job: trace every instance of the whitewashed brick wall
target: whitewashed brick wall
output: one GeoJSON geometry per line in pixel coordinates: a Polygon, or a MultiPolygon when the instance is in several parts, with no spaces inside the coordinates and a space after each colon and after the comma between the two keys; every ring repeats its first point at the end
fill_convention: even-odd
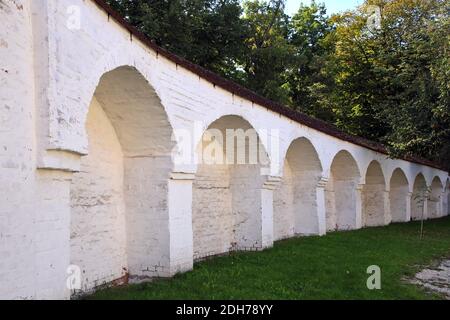
{"type": "Polygon", "coordinates": [[[294,178],[289,163],[285,163],[284,170],[283,179],[278,189],[274,193],[274,240],[286,239],[295,235],[295,220],[293,202],[294,204],[294,178]]]}
{"type": "MultiPolygon", "coordinates": [[[[234,230],[234,241],[238,247],[270,246],[273,240],[272,189],[282,176],[286,153],[293,141],[299,138],[307,139],[315,149],[322,168],[321,181],[330,180],[324,203],[320,203],[311,185],[306,189],[299,188],[298,195],[317,200],[311,206],[333,208],[335,223],[328,219],[327,225],[340,224],[345,228],[359,227],[361,216],[352,216],[350,220],[339,221],[342,208],[355,212],[361,212],[361,186],[365,184],[367,166],[374,160],[379,162],[387,182],[396,168],[402,169],[409,182],[409,192],[413,192],[413,183],[420,172],[424,175],[423,184],[430,186],[436,176],[444,186],[449,173],[431,167],[394,159],[351,143],[340,140],[298,123],[223,89],[159,55],[138,40],[90,0],[14,0],[0,2],[0,298],[25,299],[70,298],[70,293],[66,286],[67,268],[75,260],[86,267],[85,289],[121,275],[125,266],[136,281],[153,276],[168,276],[191,269],[195,247],[199,255],[226,250],[230,237],[229,217],[219,212],[231,212],[237,224],[247,218],[257,227],[251,228],[246,223],[234,230]],[[217,120],[230,115],[246,120],[251,128],[267,130],[270,134],[260,137],[272,165],[271,177],[263,177],[257,169],[241,168],[230,174],[229,186],[239,195],[228,201],[227,191],[222,198],[206,190],[199,195],[197,187],[208,183],[195,164],[173,163],[169,153],[179,140],[172,141],[173,130],[200,130],[192,144],[197,145],[204,130],[217,120]],[[94,92],[107,117],[96,123],[114,129],[123,154],[123,164],[119,164],[117,143],[108,152],[116,151],[109,168],[103,160],[87,179],[96,180],[95,186],[86,186],[79,178],[86,173],[82,169],[94,154],[90,148],[112,146],[110,140],[90,134],[86,123],[94,92]],[[100,194],[114,193],[115,199],[110,205],[126,206],[107,215],[105,208],[92,209],[100,217],[90,226],[93,216],[76,224],[77,210],[72,210],[77,180],[82,188],[88,188],[91,200],[101,200],[100,194]],[[350,181],[331,173],[331,166],[336,154],[345,149],[360,171],[359,178],[350,181]],[[68,28],[69,6],[80,7],[80,29],[68,28]],[[120,186],[118,174],[105,177],[103,170],[112,170],[115,165],[124,167],[123,199],[119,197],[120,186]],[[71,238],[71,230],[88,230],[88,241],[71,238]],[[106,72],[110,77],[98,92],[97,87],[106,72]],[[279,136],[279,148],[272,148],[271,138],[279,136]],[[110,258],[95,256],[101,250],[110,258]],[[89,145],[89,138],[98,144],[89,145]],[[118,222],[125,218],[125,227],[118,222]],[[127,84],[138,89],[130,91],[127,84]],[[203,226],[211,227],[210,233],[203,226]],[[214,218],[207,220],[211,212],[214,218]],[[119,109],[126,104],[127,110],[119,109]]],[[[276,238],[286,232],[279,229],[280,221],[276,220],[276,238]]],[[[411,203],[413,216],[417,217],[415,203],[411,203]]],[[[275,194],[275,204],[285,200],[275,194]]]]}
{"type": "Polygon", "coordinates": [[[73,175],[71,190],[71,236],[70,240],[71,248],[71,264],[80,266],[82,274],[82,290],[86,292],[94,288],[125,276],[128,272],[126,236],[127,227],[124,194],[124,166],[122,149],[114,129],[105,113],[95,98],[90,109],[86,124],[89,137],[89,155],[82,158],[80,172],[73,175]]]}
{"type": "Polygon", "coordinates": [[[411,217],[411,194],[409,191],[408,181],[404,173],[400,170],[395,170],[393,174],[389,185],[390,189],[389,196],[390,194],[390,210],[393,222],[402,222],[409,221],[411,217]]]}
{"type": "Polygon", "coordinates": [[[232,193],[230,186],[230,180],[229,167],[225,165],[203,165],[199,167],[193,189],[193,224],[194,246],[194,258],[197,259],[213,255],[221,254],[231,250],[234,239],[233,232],[234,220],[231,201],[232,193]]]}
{"type": "Polygon", "coordinates": [[[388,197],[386,182],[381,167],[378,162],[374,161],[368,167],[366,177],[366,182],[362,189],[362,226],[382,226],[390,223],[392,219],[390,214],[389,199],[385,199],[388,197]]]}
{"type": "Polygon", "coordinates": [[[24,1],[1,1],[0,6],[0,138],[0,297],[22,298],[27,299],[36,297],[35,293],[36,281],[36,251],[42,251],[39,244],[45,240],[45,235],[38,232],[37,225],[42,226],[47,223],[48,219],[38,210],[40,203],[36,203],[37,186],[36,177],[34,147],[35,142],[34,127],[34,107],[32,41],[32,31],[30,9],[24,1]]]}

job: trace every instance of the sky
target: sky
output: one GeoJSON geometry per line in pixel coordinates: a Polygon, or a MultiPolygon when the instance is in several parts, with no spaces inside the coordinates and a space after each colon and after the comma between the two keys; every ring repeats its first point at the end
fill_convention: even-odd
{"type": "MultiPolygon", "coordinates": [[[[331,14],[346,10],[348,9],[352,9],[359,5],[363,3],[363,0],[316,0],[317,3],[325,3],[327,10],[327,14],[331,14]]],[[[287,0],[286,13],[292,16],[295,12],[296,13],[299,7],[302,2],[307,5],[309,5],[311,1],[309,0],[287,0]]]]}

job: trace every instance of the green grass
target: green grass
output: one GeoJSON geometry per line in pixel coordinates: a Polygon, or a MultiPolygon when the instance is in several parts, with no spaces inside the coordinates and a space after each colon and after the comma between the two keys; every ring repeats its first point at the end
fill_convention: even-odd
{"type": "Polygon", "coordinates": [[[386,227],[365,229],[356,231],[331,233],[324,237],[307,237],[292,239],[276,243],[273,249],[255,253],[238,253],[227,256],[214,258],[197,264],[192,272],[178,275],[171,279],[157,280],[151,283],[108,289],[96,293],[88,299],[258,299],[436,299],[441,297],[426,292],[419,287],[406,283],[402,279],[413,275],[424,266],[431,264],[437,259],[450,256],[450,218],[425,222],[425,236],[423,240],[419,240],[420,223],[394,224],[386,227]],[[382,272],[382,289],[370,291],[366,286],[367,276],[366,270],[369,265],[379,265],[382,272]]]}

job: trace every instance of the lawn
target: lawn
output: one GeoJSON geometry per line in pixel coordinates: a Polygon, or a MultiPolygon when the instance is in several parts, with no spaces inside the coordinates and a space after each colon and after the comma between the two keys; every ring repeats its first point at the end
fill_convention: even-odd
{"type": "Polygon", "coordinates": [[[419,239],[420,223],[395,224],[385,227],[364,229],[355,231],[331,233],[324,237],[305,237],[292,239],[276,243],[273,249],[255,253],[238,253],[216,258],[196,264],[193,271],[169,279],[157,280],[151,283],[108,289],[96,293],[88,298],[93,299],[253,299],[437,299],[441,297],[426,292],[417,286],[405,283],[404,278],[413,275],[424,266],[428,265],[440,258],[450,257],[450,217],[425,222],[425,236],[423,240],[419,239]],[[366,271],[369,265],[378,265],[381,269],[381,290],[368,290],[366,286],[368,275],[366,271]]]}

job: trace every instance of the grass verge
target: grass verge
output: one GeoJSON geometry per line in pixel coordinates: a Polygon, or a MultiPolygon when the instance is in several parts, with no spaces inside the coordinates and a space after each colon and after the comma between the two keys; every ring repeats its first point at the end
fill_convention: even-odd
{"type": "Polygon", "coordinates": [[[219,257],[196,264],[193,271],[178,275],[171,279],[160,279],[149,283],[102,290],[87,298],[92,299],[230,299],[439,299],[439,296],[426,292],[421,288],[407,283],[402,279],[413,276],[421,268],[440,258],[450,256],[450,217],[425,222],[425,236],[423,240],[419,239],[420,224],[416,222],[401,224],[393,224],[386,227],[364,229],[355,231],[331,233],[324,237],[305,237],[286,240],[276,243],[273,249],[255,253],[235,253],[228,256],[219,257]],[[381,269],[381,290],[368,290],[366,286],[368,275],[365,270],[372,265],[378,265],[381,269]]]}

